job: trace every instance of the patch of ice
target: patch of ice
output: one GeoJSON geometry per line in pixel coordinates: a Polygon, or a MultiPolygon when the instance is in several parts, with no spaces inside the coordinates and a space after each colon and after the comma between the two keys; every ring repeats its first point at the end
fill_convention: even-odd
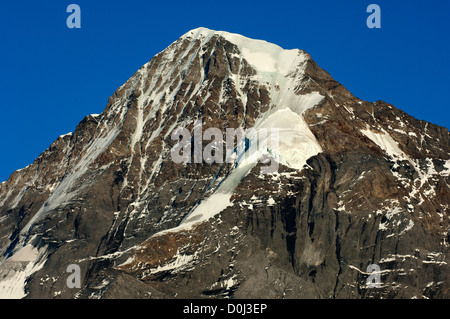
{"type": "Polygon", "coordinates": [[[60,135],[59,138],[63,138],[67,136],[72,136],[73,134],[74,133],[70,132],[63,135],[60,135]]]}
{"type": "Polygon", "coordinates": [[[151,269],[150,268],[149,274],[152,274],[157,273],[163,271],[176,270],[182,268],[182,267],[187,265],[192,261],[195,259],[195,254],[193,255],[186,255],[180,254],[178,250],[175,256],[174,255],[174,260],[169,263],[165,265],[158,265],[158,267],[151,269]]]}
{"type": "Polygon", "coordinates": [[[188,224],[206,220],[214,216],[219,213],[232,204],[230,201],[231,195],[230,193],[214,193],[199,205],[182,223],[186,225],[188,224]]]}
{"type": "Polygon", "coordinates": [[[10,258],[4,261],[0,265],[0,299],[20,299],[26,297],[25,288],[27,278],[43,267],[46,261],[45,255],[46,251],[46,246],[38,249],[31,245],[26,245],[19,250],[10,258]]]}
{"type": "Polygon", "coordinates": [[[397,157],[403,158],[407,158],[406,154],[399,148],[397,143],[386,131],[382,130],[382,133],[375,132],[369,129],[365,129],[360,131],[369,138],[390,156],[394,158],[397,157]]]}
{"type": "Polygon", "coordinates": [[[300,115],[289,108],[284,108],[275,111],[265,120],[260,124],[259,128],[274,129],[278,129],[279,135],[279,142],[278,149],[270,149],[271,154],[276,158],[278,158],[280,163],[293,168],[301,170],[309,158],[316,155],[322,151],[322,150],[316,139],[303,119],[300,115]]]}

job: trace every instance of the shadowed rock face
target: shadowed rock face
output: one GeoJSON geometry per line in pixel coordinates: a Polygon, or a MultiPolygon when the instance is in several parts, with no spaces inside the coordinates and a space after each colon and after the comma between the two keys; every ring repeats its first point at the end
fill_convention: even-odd
{"type": "MultiPolygon", "coordinates": [[[[419,298],[449,298],[449,204],[450,142],[448,129],[416,119],[382,100],[372,103],[357,99],[301,50],[286,51],[265,42],[200,28],[187,33],[147,63],[113,94],[102,114],[87,116],[72,134],[61,136],[28,167],[12,174],[8,181],[0,184],[0,295],[31,298],[419,298]],[[215,215],[188,227],[182,221],[210,198],[214,200],[222,185],[235,178],[237,169],[233,163],[173,163],[170,153],[177,141],[171,139],[171,132],[180,125],[193,133],[195,120],[201,120],[204,128],[256,128],[260,120],[280,109],[288,109],[303,122],[313,144],[322,150],[309,158],[301,169],[287,161],[280,161],[277,173],[261,174],[262,163],[255,164],[248,173],[240,176],[230,194],[230,205],[217,211],[214,203],[208,207],[215,215]],[[68,289],[66,268],[72,263],[81,267],[81,288],[68,289]],[[375,263],[381,268],[381,288],[369,288],[367,267],[375,263]],[[322,97],[312,102],[306,98],[314,95],[322,97]]],[[[307,155],[303,140],[291,147],[307,155]]]]}

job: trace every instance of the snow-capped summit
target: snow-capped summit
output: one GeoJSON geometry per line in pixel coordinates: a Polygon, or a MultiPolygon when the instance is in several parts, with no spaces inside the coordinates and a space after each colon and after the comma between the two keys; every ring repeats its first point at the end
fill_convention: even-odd
{"type": "Polygon", "coordinates": [[[257,40],[246,37],[239,34],[231,33],[223,31],[216,31],[201,27],[190,31],[183,35],[180,39],[185,39],[189,40],[196,39],[206,43],[216,36],[224,39],[237,46],[244,59],[261,74],[269,73],[286,75],[293,71],[305,61],[309,57],[304,52],[298,49],[286,50],[275,44],[270,43],[263,40],[257,40]]]}

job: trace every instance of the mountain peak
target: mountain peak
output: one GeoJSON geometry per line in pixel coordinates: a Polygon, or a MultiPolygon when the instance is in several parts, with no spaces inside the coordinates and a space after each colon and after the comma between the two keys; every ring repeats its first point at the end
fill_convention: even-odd
{"type": "Polygon", "coordinates": [[[325,296],[332,298],[449,297],[449,206],[450,138],[448,130],[415,119],[385,102],[371,103],[357,99],[301,50],[286,50],[274,44],[223,31],[198,28],[188,32],[148,62],[114,93],[102,114],[88,116],[79,123],[74,133],[60,137],[29,166],[13,173],[6,183],[0,183],[0,296],[26,296],[30,298],[119,298],[141,297],[150,291],[151,297],[180,298],[319,298],[325,296]],[[226,139],[228,130],[279,130],[278,144],[258,139],[265,157],[277,162],[277,170],[268,174],[260,173],[265,161],[240,161],[254,145],[251,135],[226,139]],[[194,144],[182,149],[183,155],[201,154],[200,161],[176,162],[170,155],[179,142],[178,127],[194,137],[194,144]],[[68,289],[65,275],[68,265],[80,265],[83,286],[80,290],[68,289]],[[373,263],[379,265],[383,274],[381,287],[371,290],[365,281],[373,263]],[[224,148],[231,161],[208,161],[224,148]]]}
{"type": "Polygon", "coordinates": [[[304,51],[297,49],[286,50],[275,44],[262,40],[249,38],[239,34],[222,31],[217,31],[202,27],[199,27],[184,34],[180,39],[197,39],[204,43],[209,41],[214,38],[217,39],[224,39],[236,45],[239,49],[247,61],[258,71],[264,73],[280,73],[284,75],[288,74],[294,68],[309,57],[304,51]]]}

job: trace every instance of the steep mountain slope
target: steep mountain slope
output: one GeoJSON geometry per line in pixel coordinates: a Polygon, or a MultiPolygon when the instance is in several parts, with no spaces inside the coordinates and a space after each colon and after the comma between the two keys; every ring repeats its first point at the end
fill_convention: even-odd
{"type": "Polygon", "coordinates": [[[0,184],[0,297],[53,298],[192,298],[254,297],[273,298],[449,298],[449,202],[450,142],[448,129],[415,119],[391,105],[380,101],[370,103],[356,98],[301,50],[284,50],[275,45],[234,34],[200,28],[188,32],[142,67],[114,93],[101,115],[89,115],[77,127],[74,133],[60,137],[27,168],[14,172],[6,182],[0,184]],[[263,174],[266,163],[238,160],[248,149],[233,148],[228,140],[224,144],[233,150],[233,161],[221,163],[174,163],[170,153],[178,141],[171,136],[178,127],[186,128],[194,135],[200,121],[204,133],[207,128],[279,129],[279,146],[268,144],[263,156],[279,163],[277,171],[263,174]],[[381,288],[369,288],[366,283],[368,264],[377,264],[381,269],[381,288]],[[81,267],[81,289],[69,288],[66,283],[70,263],[81,267]]]}

